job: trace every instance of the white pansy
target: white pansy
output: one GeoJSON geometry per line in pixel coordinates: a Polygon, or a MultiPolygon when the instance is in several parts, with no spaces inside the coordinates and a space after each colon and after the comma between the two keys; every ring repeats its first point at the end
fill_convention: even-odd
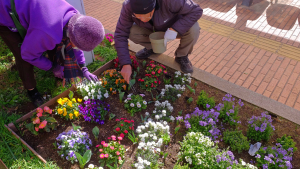
{"type": "Polygon", "coordinates": [[[89,164],[88,167],[89,168],[94,168],[94,165],[93,164],[89,164]]]}
{"type": "Polygon", "coordinates": [[[142,103],[146,105],[148,103],[146,101],[142,101],[144,102],[142,103]]]}
{"type": "Polygon", "coordinates": [[[134,103],[131,103],[130,106],[133,107],[134,107],[134,103]]]}
{"type": "Polygon", "coordinates": [[[88,100],[88,96],[85,96],[84,99],[86,102],[88,100]]]}
{"type": "Polygon", "coordinates": [[[145,115],[148,116],[149,116],[149,112],[146,112],[145,115]]]}
{"type": "Polygon", "coordinates": [[[107,91],[104,95],[105,98],[108,98],[109,96],[108,92],[107,91]]]}

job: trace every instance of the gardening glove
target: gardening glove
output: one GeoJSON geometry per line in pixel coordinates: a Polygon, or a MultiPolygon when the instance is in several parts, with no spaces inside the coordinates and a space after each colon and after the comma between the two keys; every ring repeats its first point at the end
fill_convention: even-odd
{"type": "Polygon", "coordinates": [[[176,31],[170,30],[170,28],[168,28],[168,29],[165,33],[164,38],[164,42],[165,48],[167,46],[167,42],[173,40],[175,40],[177,36],[178,33],[176,31]]]}
{"type": "Polygon", "coordinates": [[[53,73],[55,77],[62,79],[64,78],[64,74],[63,70],[64,72],[64,67],[58,64],[56,64],[52,66],[54,67],[52,68],[51,68],[53,73]]]}
{"type": "Polygon", "coordinates": [[[82,67],[83,76],[87,78],[89,81],[93,80],[95,82],[99,81],[98,80],[97,76],[89,72],[87,67],[82,67]]]}
{"type": "Polygon", "coordinates": [[[124,65],[121,70],[121,74],[126,82],[129,84],[130,78],[132,73],[132,69],[131,65],[124,65]]]}

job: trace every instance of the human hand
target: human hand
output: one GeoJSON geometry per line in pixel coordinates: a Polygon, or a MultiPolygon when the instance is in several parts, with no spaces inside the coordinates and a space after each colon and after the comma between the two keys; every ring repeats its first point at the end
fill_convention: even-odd
{"type": "Polygon", "coordinates": [[[52,71],[55,77],[63,79],[64,77],[64,73],[63,70],[64,72],[64,67],[59,65],[60,64],[56,64],[52,71]]]}
{"type": "Polygon", "coordinates": [[[98,80],[97,76],[89,72],[87,67],[82,67],[83,76],[87,78],[89,81],[93,80],[95,82],[99,81],[98,80]]]}
{"type": "Polygon", "coordinates": [[[130,78],[132,73],[132,69],[131,65],[125,65],[122,67],[121,74],[126,82],[129,84],[130,78]]]}
{"type": "Polygon", "coordinates": [[[164,45],[167,46],[167,42],[173,40],[175,40],[177,36],[178,33],[173,29],[171,28],[167,28],[169,29],[165,32],[164,39],[164,45]]]}

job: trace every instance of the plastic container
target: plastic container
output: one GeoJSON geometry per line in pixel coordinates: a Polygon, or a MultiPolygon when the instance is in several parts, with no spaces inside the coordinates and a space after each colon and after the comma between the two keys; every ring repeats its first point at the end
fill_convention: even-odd
{"type": "Polygon", "coordinates": [[[165,32],[155,32],[149,35],[149,36],[152,47],[154,53],[162,53],[166,51],[166,46],[164,44],[164,36],[165,32]]]}

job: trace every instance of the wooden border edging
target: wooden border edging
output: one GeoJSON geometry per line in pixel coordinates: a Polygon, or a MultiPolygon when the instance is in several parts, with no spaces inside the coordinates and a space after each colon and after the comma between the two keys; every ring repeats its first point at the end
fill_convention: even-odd
{"type": "Polygon", "coordinates": [[[0,160],[0,169],[9,169],[7,167],[1,159],[0,160]]]}

